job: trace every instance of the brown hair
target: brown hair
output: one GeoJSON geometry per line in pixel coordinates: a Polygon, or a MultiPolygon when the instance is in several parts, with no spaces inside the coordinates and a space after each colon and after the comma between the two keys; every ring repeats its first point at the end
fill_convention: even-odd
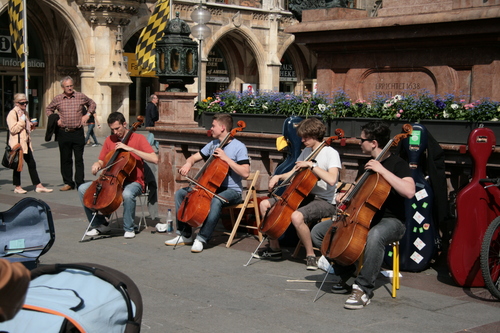
{"type": "Polygon", "coordinates": [[[297,130],[297,135],[302,138],[310,137],[318,141],[322,141],[324,137],[326,132],[326,128],[325,124],[316,118],[307,118],[299,123],[297,130]]]}
{"type": "Polygon", "coordinates": [[[231,115],[226,113],[218,113],[213,116],[213,120],[215,120],[225,126],[227,132],[229,132],[232,130],[233,126],[233,120],[231,115]]]}

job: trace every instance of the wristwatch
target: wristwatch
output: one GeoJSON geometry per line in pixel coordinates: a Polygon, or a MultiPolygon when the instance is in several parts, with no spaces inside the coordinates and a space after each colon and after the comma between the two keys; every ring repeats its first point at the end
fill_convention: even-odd
{"type": "Polygon", "coordinates": [[[313,164],[312,162],[311,170],[312,170],[319,165],[315,162],[317,161],[312,160],[313,164]]]}

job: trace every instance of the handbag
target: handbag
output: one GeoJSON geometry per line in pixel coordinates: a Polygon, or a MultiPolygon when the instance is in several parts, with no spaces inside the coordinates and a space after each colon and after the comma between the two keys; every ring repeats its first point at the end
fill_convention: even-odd
{"type": "MultiPolygon", "coordinates": [[[[16,170],[20,173],[22,171],[23,161],[23,152],[20,143],[20,132],[18,135],[18,144],[11,148],[8,143],[9,133],[11,131],[7,131],[7,137],[5,150],[4,155],[2,160],[2,164],[4,167],[16,170]]],[[[17,117],[17,112],[16,115],[17,117]]]]}

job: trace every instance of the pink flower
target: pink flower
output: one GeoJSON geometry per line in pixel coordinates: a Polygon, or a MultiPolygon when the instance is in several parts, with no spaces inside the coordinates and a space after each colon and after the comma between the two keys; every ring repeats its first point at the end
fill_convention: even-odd
{"type": "Polygon", "coordinates": [[[398,112],[396,115],[396,118],[400,118],[401,116],[400,112],[399,114],[398,112]]]}
{"type": "Polygon", "coordinates": [[[404,112],[401,108],[399,111],[400,115],[401,114],[404,112]]]}

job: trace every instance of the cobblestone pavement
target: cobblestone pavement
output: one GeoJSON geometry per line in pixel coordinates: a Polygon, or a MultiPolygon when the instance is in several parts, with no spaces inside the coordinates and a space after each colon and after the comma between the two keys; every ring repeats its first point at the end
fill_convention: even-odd
{"type": "MultiPolygon", "coordinates": [[[[152,232],[157,221],[148,219],[149,227],[141,232],[133,239],[124,239],[122,230],[117,223],[113,224],[113,237],[89,242],[79,242],[87,225],[76,191],[61,192],[62,181],[59,169],[59,154],[56,142],[44,142],[44,129],[33,132],[34,154],[43,185],[55,190],[49,194],[38,194],[30,183],[28,170],[22,172],[22,183],[28,194],[13,194],[12,171],[0,167],[0,210],[6,210],[22,198],[29,196],[44,200],[51,208],[55,224],[56,240],[51,250],[40,258],[40,264],[83,262],[99,263],[122,271],[133,279],[141,291],[144,304],[142,332],[407,332],[500,332],[500,302],[490,299],[485,288],[462,288],[455,286],[447,271],[445,256],[441,256],[431,268],[419,273],[402,272],[401,287],[395,299],[390,296],[390,280],[380,275],[374,298],[364,310],[345,310],[343,306],[347,296],[329,293],[330,279],[323,287],[316,302],[312,302],[324,276],[324,271],[306,271],[303,252],[296,260],[290,256],[294,248],[285,248],[283,260],[273,262],[253,260],[245,267],[251,253],[258,245],[258,241],[251,237],[246,238],[229,248],[225,248],[226,237],[221,226],[207,248],[200,254],[191,253],[189,245],[174,248],[163,245],[168,235],[152,232]]],[[[87,146],[85,153],[86,180],[94,180],[89,167],[97,158],[100,148],[87,146]]],[[[138,131],[146,136],[146,131],[138,131]]],[[[163,223],[166,217],[160,216],[163,223]]]]}

